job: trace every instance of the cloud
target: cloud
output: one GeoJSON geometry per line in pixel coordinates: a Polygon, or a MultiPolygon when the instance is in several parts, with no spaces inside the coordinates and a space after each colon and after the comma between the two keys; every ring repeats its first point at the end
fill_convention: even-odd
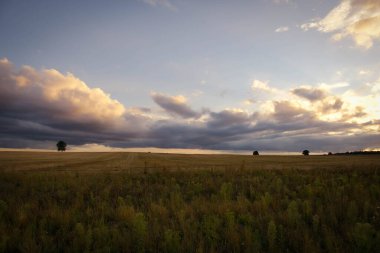
{"type": "Polygon", "coordinates": [[[299,88],[293,89],[291,92],[296,95],[303,98],[307,99],[311,101],[321,100],[327,96],[326,91],[325,91],[322,89],[307,87],[301,87],[299,88]]]}
{"type": "Polygon", "coordinates": [[[297,151],[307,148],[312,150],[341,151],[374,147],[380,142],[380,79],[365,83],[357,90],[351,88],[347,83],[320,84],[298,86],[290,90],[269,87],[268,81],[253,80],[251,87],[255,92],[265,91],[268,96],[255,99],[255,106],[246,110],[235,108],[226,108],[220,111],[206,110],[198,112],[190,107],[185,96],[171,96],[159,93],[152,93],[151,97],[164,111],[174,117],[161,117],[153,108],[139,107],[126,107],[99,88],[92,88],[72,74],[63,74],[53,69],[43,69],[39,71],[27,66],[17,69],[6,59],[0,59],[0,147],[7,148],[17,147],[22,148],[54,148],[57,139],[63,139],[71,146],[83,149],[116,151],[120,148],[144,148],[149,147],[178,149],[237,150],[270,150],[297,151]]]}
{"type": "MultiPolygon", "coordinates": [[[[375,112],[376,108],[380,108],[372,98],[373,105],[368,107],[361,96],[348,89],[342,96],[331,93],[337,88],[346,88],[350,86],[342,83],[327,84],[323,83],[315,86],[302,86],[288,91],[276,89],[276,93],[282,95],[271,97],[265,101],[261,101],[263,106],[256,111],[251,112],[239,109],[227,109],[217,112],[210,111],[203,121],[193,124],[187,124],[179,122],[166,121],[155,124],[152,130],[152,137],[159,136],[167,141],[156,139],[150,144],[173,148],[183,147],[231,150],[277,150],[298,151],[306,148],[316,151],[340,151],[362,149],[378,143],[380,139],[378,135],[380,128],[377,122],[380,117],[379,112],[375,112]],[[353,139],[357,139],[356,144],[353,139]]],[[[266,90],[270,89],[266,82],[255,82],[255,90],[266,90]]],[[[377,84],[372,84],[368,89],[372,90],[377,84]]]]}
{"type": "Polygon", "coordinates": [[[53,69],[44,69],[39,72],[28,66],[24,66],[18,71],[13,71],[13,65],[6,59],[0,59],[0,66],[1,83],[0,88],[0,109],[3,115],[11,111],[12,113],[29,114],[28,118],[38,117],[40,121],[45,121],[46,125],[54,125],[58,128],[60,123],[76,125],[90,125],[101,128],[106,127],[115,127],[123,122],[123,117],[126,111],[125,107],[119,102],[111,97],[102,90],[98,88],[90,88],[85,83],[69,73],[65,75],[53,69]]]}
{"type": "Polygon", "coordinates": [[[326,90],[330,90],[334,89],[343,88],[350,86],[350,84],[346,82],[338,82],[336,83],[329,83],[331,84],[323,83],[319,84],[318,87],[326,90]]]}
{"type": "MultiPolygon", "coordinates": [[[[149,118],[145,116],[143,112],[126,107],[99,88],[92,88],[69,72],[65,75],[54,69],[44,69],[38,71],[29,66],[23,66],[17,71],[8,59],[0,59],[0,120],[2,127],[2,139],[6,140],[11,136],[15,139],[31,139],[37,141],[53,141],[63,137],[72,144],[120,139],[126,140],[132,136],[137,136],[149,126],[149,118]]],[[[0,141],[4,145],[12,145],[7,141],[0,141]]]]}
{"type": "Polygon", "coordinates": [[[333,33],[332,38],[333,40],[338,41],[346,37],[352,37],[357,46],[367,49],[372,48],[374,41],[380,39],[380,1],[376,0],[342,0],[340,4],[330,11],[323,19],[311,21],[302,25],[301,28],[305,30],[314,29],[326,33],[333,33]]]}
{"type": "Polygon", "coordinates": [[[251,88],[253,91],[262,90],[260,91],[271,92],[275,92],[278,90],[274,88],[273,88],[268,85],[268,81],[266,81],[254,80],[252,83],[251,88]]]}
{"type": "MultiPolygon", "coordinates": [[[[321,108],[320,111],[324,114],[331,112],[336,112],[341,110],[343,106],[344,103],[341,98],[335,97],[329,97],[329,98],[324,100],[320,108],[321,108]]],[[[359,116],[360,117],[364,116],[366,114],[362,113],[363,114],[359,115],[355,113],[355,117],[359,116]]]]}
{"type": "Polygon", "coordinates": [[[362,75],[360,76],[371,74],[371,71],[365,70],[361,70],[357,73],[359,73],[359,75],[362,75]]]}
{"type": "Polygon", "coordinates": [[[243,105],[248,106],[254,104],[256,101],[254,99],[250,98],[248,99],[247,99],[243,101],[242,102],[243,105]]]}
{"type": "Polygon", "coordinates": [[[252,115],[251,115],[245,111],[237,109],[226,109],[220,112],[212,112],[210,113],[210,117],[207,123],[208,123],[209,126],[218,128],[229,127],[233,125],[239,125],[250,124],[252,120],[252,115]]]}
{"type": "Polygon", "coordinates": [[[197,118],[201,116],[201,114],[191,109],[189,105],[187,104],[187,100],[184,96],[180,95],[176,96],[170,96],[158,93],[152,93],[151,96],[155,103],[159,105],[162,108],[168,113],[173,116],[178,116],[182,118],[197,118]]]}
{"type": "Polygon", "coordinates": [[[309,108],[308,110],[314,113],[318,119],[329,122],[364,122],[380,116],[379,110],[374,109],[380,107],[380,102],[375,102],[380,99],[380,92],[374,92],[374,87],[376,87],[376,82],[374,83],[365,85],[365,87],[361,89],[362,94],[360,94],[351,89],[347,90],[341,94],[333,94],[333,90],[336,88],[348,87],[347,85],[339,84],[320,84],[316,87],[308,86],[302,86],[291,90],[291,94],[296,95],[296,99],[292,101],[296,101],[297,97],[305,100],[305,102],[299,101],[297,102],[302,104],[302,108],[309,108]],[[367,92],[363,91],[367,88],[367,92]],[[371,92],[371,96],[367,94],[371,92]]]}
{"type": "Polygon", "coordinates": [[[308,120],[314,118],[313,113],[290,101],[274,101],[274,110],[273,117],[276,121],[281,122],[293,122],[302,120],[303,121],[308,120]]]}
{"type": "MultiPolygon", "coordinates": [[[[341,151],[362,149],[379,143],[380,138],[378,134],[373,132],[369,132],[355,133],[355,129],[361,126],[355,123],[333,122],[326,122],[315,117],[313,113],[286,102],[279,102],[276,107],[276,111],[268,117],[263,118],[257,121],[257,118],[248,120],[240,119],[243,123],[226,125],[222,127],[217,127],[213,124],[204,124],[190,125],[182,123],[164,122],[156,125],[152,131],[152,136],[160,136],[160,139],[151,139],[150,145],[168,148],[195,148],[225,150],[252,150],[257,149],[261,150],[284,151],[300,151],[307,148],[313,151],[341,151]]],[[[377,124],[372,121],[371,125],[377,124]]]]}
{"type": "Polygon", "coordinates": [[[280,27],[276,29],[275,28],[275,32],[281,33],[279,32],[285,32],[289,31],[289,27],[285,26],[281,27],[280,27]]]}
{"type": "Polygon", "coordinates": [[[161,6],[173,11],[177,11],[178,10],[176,6],[175,6],[168,0],[139,0],[151,6],[155,7],[157,6],[161,6]]]}

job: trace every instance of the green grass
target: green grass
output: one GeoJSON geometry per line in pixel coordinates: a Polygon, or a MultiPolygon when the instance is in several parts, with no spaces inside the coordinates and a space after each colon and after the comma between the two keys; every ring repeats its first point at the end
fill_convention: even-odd
{"type": "Polygon", "coordinates": [[[215,155],[179,155],[136,153],[38,153],[0,152],[0,251],[5,252],[380,252],[380,156],[259,156],[215,155]]]}

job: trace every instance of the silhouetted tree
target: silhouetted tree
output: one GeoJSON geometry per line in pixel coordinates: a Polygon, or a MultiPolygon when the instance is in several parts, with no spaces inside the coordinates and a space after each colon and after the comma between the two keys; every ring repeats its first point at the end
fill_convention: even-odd
{"type": "Polygon", "coordinates": [[[309,155],[310,151],[309,153],[309,150],[305,150],[301,153],[306,156],[309,155]]]}
{"type": "Polygon", "coordinates": [[[57,142],[56,147],[57,145],[57,150],[60,151],[65,151],[66,149],[67,144],[63,141],[61,140],[57,142]]]}
{"type": "Polygon", "coordinates": [[[257,150],[253,152],[253,155],[259,155],[259,152],[257,150]]]}
{"type": "Polygon", "coordinates": [[[328,155],[332,155],[332,152],[328,152],[328,155]]]}

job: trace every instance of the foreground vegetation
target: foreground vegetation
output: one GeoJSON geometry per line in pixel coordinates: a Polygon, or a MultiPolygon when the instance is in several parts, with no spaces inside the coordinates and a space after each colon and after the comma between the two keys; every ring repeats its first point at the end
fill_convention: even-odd
{"type": "Polygon", "coordinates": [[[7,252],[380,252],[380,162],[379,157],[334,160],[330,157],[298,157],[288,158],[235,156],[230,158],[214,156],[188,156],[164,155],[154,162],[153,154],[138,154],[133,160],[124,154],[107,159],[105,154],[88,154],[91,159],[82,156],[82,163],[67,161],[73,166],[59,166],[55,158],[48,158],[42,154],[25,154],[35,158],[21,163],[16,153],[0,154],[0,236],[0,252],[7,252]],[[101,163],[104,167],[103,171],[92,160],[99,156],[109,162],[101,163]],[[205,161],[211,161],[219,166],[212,166],[205,161]],[[98,169],[91,172],[91,166],[98,169]],[[17,163],[20,169],[13,168],[17,163]],[[302,162],[308,166],[302,168],[302,162]],[[273,167],[267,166],[272,161],[273,167]],[[129,166],[128,161],[136,167],[129,166]],[[194,166],[191,170],[191,159],[194,166]]]}

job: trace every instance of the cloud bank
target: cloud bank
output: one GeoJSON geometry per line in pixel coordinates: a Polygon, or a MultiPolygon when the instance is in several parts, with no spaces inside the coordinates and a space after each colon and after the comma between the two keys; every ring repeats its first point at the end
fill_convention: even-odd
{"type": "Polygon", "coordinates": [[[120,148],[143,148],[148,147],[178,149],[219,150],[232,150],[300,151],[307,148],[313,151],[340,151],[379,148],[380,138],[380,79],[363,84],[359,90],[354,90],[346,83],[307,85],[300,85],[288,90],[270,87],[269,81],[254,80],[251,85],[252,96],[260,92],[272,95],[266,98],[254,99],[244,108],[226,108],[220,111],[205,109],[199,112],[193,109],[184,95],[170,95],[159,93],[150,93],[151,99],[162,109],[158,114],[154,108],[126,107],[99,88],[92,88],[72,74],[63,74],[53,69],[43,69],[39,71],[29,66],[24,66],[17,70],[8,59],[0,59],[0,123],[2,127],[0,134],[0,148],[53,148],[57,140],[62,139],[71,145],[95,150],[102,147],[109,147],[113,150],[120,148]],[[344,89],[343,93],[335,94],[334,89],[344,89]]]}
{"type": "Polygon", "coordinates": [[[346,37],[352,37],[357,46],[367,49],[371,48],[373,45],[375,40],[379,40],[380,36],[380,1],[376,0],[342,0],[341,3],[332,10],[322,19],[309,22],[302,25],[301,28],[305,30],[314,29],[326,33],[333,33],[332,38],[333,40],[338,41],[346,37]]]}

